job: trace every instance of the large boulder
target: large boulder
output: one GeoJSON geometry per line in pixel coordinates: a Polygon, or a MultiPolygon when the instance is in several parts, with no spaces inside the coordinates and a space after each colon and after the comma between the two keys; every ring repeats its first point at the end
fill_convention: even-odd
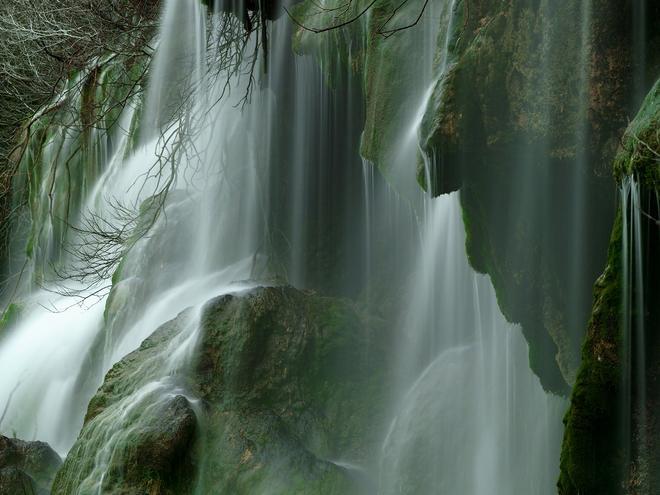
{"type": "Polygon", "coordinates": [[[53,494],[94,493],[99,489],[105,493],[165,495],[177,495],[186,492],[194,473],[191,455],[197,432],[197,419],[190,401],[182,395],[182,389],[166,384],[168,371],[165,363],[169,354],[168,346],[185,330],[188,313],[183,313],[174,320],[162,326],[135,351],[116,364],[106,375],[104,383],[90,402],[82,431],[57,475],[53,487],[53,494]]]}
{"type": "Polygon", "coordinates": [[[202,493],[267,494],[351,494],[366,482],[337,459],[361,462],[379,437],[383,401],[381,351],[375,347],[367,354],[369,334],[357,311],[346,301],[321,297],[287,287],[265,287],[239,294],[225,295],[208,302],[200,313],[190,309],[157,330],[136,350],[114,366],[90,404],[82,432],[54,483],[53,494],[87,493],[95,488],[122,494],[185,494],[197,490],[202,493]]]}

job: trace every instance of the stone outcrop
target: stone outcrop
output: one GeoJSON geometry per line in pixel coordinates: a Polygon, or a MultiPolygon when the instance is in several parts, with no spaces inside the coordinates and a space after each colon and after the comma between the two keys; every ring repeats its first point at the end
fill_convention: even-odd
{"type": "Polygon", "coordinates": [[[83,429],[55,482],[53,494],[70,494],[100,482],[103,489],[124,494],[190,494],[196,486],[202,493],[351,494],[364,484],[345,468],[331,461],[341,454],[358,460],[377,436],[383,396],[381,353],[364,353],[369,336],[363,321],[347,301],[325,298],[286,287],[266,287],[239,294],[221,296],[205,304],[200,320],[195,355],[186,365],[164,374],[163,359],[180,347],[180,341],[193,313],[188,311],[158,329],[139,348],[114,366],[90,404],[83,429]],[[103,450],[112,452],[107,463],[99,465],[99,454],[103,450]],[[176,387],[152,392],[169,380],[176,380],[176,387]]]}
{"type": "Polygon", "coordinates": [[[582,353],[582,363],[571,398],[571,405],[564,420],[566,427],[561,458],[560,495],[597,494],[608,495],[654,493],[659,482],[660,460],[657,439],[660,404],[658,385],[660,381],[660,338],[656,331],[660,310],[657,303],[660,297],[660,264],[657,258],[660,247],[660,230],[658,202],[660,169],[660,143],[657,136],[660,131],[660,80],[645,99],[642,107],[624,135],[614,163],[615,176],[622,187],[624,182],[638,190],[641,211],[633,211],[636,207],[632,201],[626,206],[627,229],[624,229],[624,209],[620,207],[611,238],[606,269],[596,283],[593,308],[582,353]],[[632,266],[641,261],[643,277],[643,295],[634,281],[634,271],[628,273],[631,281],[625,282],[626,263],[632,266]],[[635,241],[632,226],[634,216],[639,216],[639,239],[635,241]],[[623,248],[625,236],[630,246],[627,260],[623,248]],[[639,338],[643,339],[644,355],[638,353],[639,338]],[[625,310],[626,298],[635,303],[625,310]],[[645,329],[644,336],[639,335],[639,328],[645,329]],[[641,253],[641,260],[635,259],[636,253],[641,253]],[[639,250],[632,248],[640,241],[639,250]]]}
{"type": "Polygon", "coordinates": [[[24,441],[17,439],[0,436],[0,494],[28,494],[45,495],[50,493],[50,487],[56,472],[62,462],[58,454],[49,447],[47,443],[36,441],[24,441]]]}

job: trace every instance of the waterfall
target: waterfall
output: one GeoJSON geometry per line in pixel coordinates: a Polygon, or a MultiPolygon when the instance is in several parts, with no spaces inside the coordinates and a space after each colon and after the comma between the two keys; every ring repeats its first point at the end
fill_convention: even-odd
{"type": "MultiPolygon", "coordinates": [[[[422,43],[425,65],[435,67],[431,73],[421,72],[415,85],[401,99],[419,102],[418,110],[400,124],[395,157],[387,183],[370,173],[372,163],[363,162],[363,181],[365,190],[368,255],[374,255],[372,245],[391,244],[397,232],[413,231],[416,242],[404,247],[405,258],[416,261],[406,266],[407,296],[398,313],[397,367],[392,385],[390,423],[384,433],[373,476],[379,495],[451,493],[482,495],[493,493],[525,493],[543,495],[555,493],[565,400],[547,393],[529,368],[529,350],[519,327],[506,321],[499,309],[495,292],[488,277],[476,274],[468,264],[459,193],[434,198],[420,190],[412,193],[406,184],[420,153],[424,160],[427,185],[431,182],[429,160],[420,144],[425,119],[443,87],[443,79],[450,68],[456,1],[435,3],[417,32],[410,34],[415,43],[422,43]],[[384,230],[379,223],[396,226],[381,238],[373,234],[384,230]],[[411,215],[393,215],[392,212],[409,209],[411,215]],[[439,47],[435,55],[429,45],[439,47]]],[[[588,31],[585,35],[585,58],[588,47],[588,31]]]]}
{"type": "Polygon", "coordinates": [[[620,195],[622,222],[622,244],[621,248],[622,268],[622,326],[624,367],[622,365],[623,379],[622,415],[623,421],[623,438],[628,444],[624,445],[624,451],[629,462],[635,460],[640,468],[647,457],[648,431],[647,410],[647,384],[646,343],[644,281],[644,266],[642,232],[642,205],[640,199],[640,185],[633,176],[624,179],[620,189],[620,195]],[[632,444],[636,450],[631,452],[632,444]]]}
{"type": "MultiPolygon", "coordinates": [[[[129,442],[132,430],[146,427],[154,412],[182,396],[196,407],[196,399],[178,378],[196,351],[201,306],[216,295],[238,293],[282,278],[295,286],[366,299],[369,310],[384,276],[386,285],[401,285],[402,300],[394,306],[396,352],[387,419],[377,450],[365,454],[364,467],[350,459],[334,459],[334,464],[366,480],[364,492],[481,495],[499,493],[550,495],[557,476],[564,400],[546,393],[528,365],[528,350],[519,327],[504,320],[490,278],[475,273],[468,264],[459,192],[433,199],[414,183],[420,156],[420,129],[436,88],[448,69],[457,1],[433,2],[415,43],[423,45],[423,73],[404,97],[418,104],[401,123],[387,175],[358,154],[363,109],[357,79],[336,59],[325,60],[320,68],[311,55],[290,59],[291,28],[284,17],[270,28],[270,71],[255,85],[239,71],[210,77],[214,46],[207,46],[208,11],[195,0],[166,0],[146,94],[125,107],[110,147],[102,133],[93,135],[99,151],[98,169],[85,177],[86,185],[68,223],[82,222],[89,214],[108,222],[116,222],[117,204],[141,213],[134,223],[150,222],[149,234],[132,239],[117,268],[97,284],[112,288],[95,299],[86,298],[98,287],[78,287],[83,302],[51,294],[59,288],[44,278],[42,289],[25,288],[27,314],[0,344],[0,400],[8,406],[0,426],[1,433],[49,442],[63,457],[69,452],[81,428],[89,401],[111,367],[140,346],[158,327],[175,318],[185,321],[171,344],[131,374],[133,392],[94,418],[88,434],[90,475],[67,482],[87,492],[99,492],[117,454],[129,442]],[[330,87],[322,71],[338,71],[337,95],[330,87]],[[190,146],[181,145],[181,134],[193,135],[190,146]],[[171,120],[181,107],[185,118],[171,120]],[[337,257],[325,260],[329,248],[337,257]]],[[[78,235],[63,228],[48,210],[48,189],[63,178],[44,176],[31,222],[37,222],[39,252],[32,257],[46,266],[54,247],[78,235]]],[[[42,143],[42,161],[52,167],[67,160],[51,147],[67,147],[67,137],[42,143]]],[[[62,254],[57,262],[77,264],[62,254]]]]}
{"type": "MultiPolygon", "coordinates": [[[[206,38],[206,13],[197,2],[170,1],[164,7],[165,22],[160,37],[165,41],[156,59],[147,95],[156,94],[141,115],[144,143],[135,150],[126,149],[134,131],[130,125],[119,126],[120,137],[114,153],[101,164],[101,175],[93,181],[76,217],[92,213],[106,222],[115,222],[115,204],[142,207],[163,191],[162,184],[172,177],[169,165],[160,174],[153,171],[160,161],[178,160],[178,170],[165,202],[163,214],[156,219],[149,235],[138,240],[124,256],[112,280],[101,280],[96,286],[112,285],[112,291],[97,298],[84,298],[96,288],[82,287],[82,303],[78,298],[52,297],[59,288],[56,284],[32,294],[25,304],[30,315],[21,321],[0,348],[0,394],[8,406],[0,428],[3,433],[47,441],[64,456],[80,430],[87,403],[112,365],[137,347],[152,331],[185,309],[200,304],[217,295],[243,289],[246,284],[233,284],[251,278],[259,267],[257,228],[259,222],[257,158],[248,156],[238,162],[235,158],[237,149],[247,149],[249,119],[240,119],[239,94],[220,103],[211,118],[194,124],[206,127],[196,138],[204,156],[192,156],[176,148],[177,127],[160,123],[164,106],[158,99],[165,98],[173,105],[189,104],[193,115],[206,115],[202,108],[222,87],[203,88],[200,75],[184,81],[172,80],[172,73],[181,74],[193,58],[199,75],[206,56],[200,41],[206,38]],[[178,101],[192,85],[198,86],[193,101],[178,101]],[[219,174],[209,157],[224,157],[219,174]],[[183,30],[177,21],[181,16],[188,20],[183,30]],[[149,136],[159,124],[162,132],[149,136]]],[[[57,230],[50,227],[40,234],[47,246],[60,245],[57,230]]],[[[123,122],[131,120],[138,103],[124,110],[123,122]]],[[[70,157],[60,153],[46,164],[65,163],[70,157]]],[[[45,176],[43,189],[58,179],[45,176]]],[[[57,141],[50,140],[43,145],[48,151],[57,141]]],[[[46,212],[44,222],[50,226],[52,217],[46,212]]],[[[47,192],[41,192],[42,200],[48,202],[47,192]]],[[[164,379],[169,369],[162,369],[164,379]]]]}
{"type": "Polygon", "coordinates": [[[393,418],[382,447],[379,487],[382,494],[407,493],[460,493],[464,494],[513,493],[554,494],[561,430],[561,417],[566,404],[562,399],[546,394],[528,366],[528,350],[519,328],[506,322],[499,310],[493,289],[487,277],[475,274],[468,265],[464,252],[464,239],[458,195],[434,199],[424,224],[413,289],[402,324],[400,394],[395,400],[393,418]]]}
{"type": "MultiPolygon", "coordinates": [[[[408,296],[399,313],[398,363],[391,409],[391,421],[385,433],[378,459],[378,494],[411,494],[454,493],[478,495],[505,493],[551,494],[555,492],[562,427],[561,420],[566,404],[564,400],[545,392],[529,368],[528,349],[519,327],[508,323],[500,312],[495,292],[487,276],[477,275],[469,265],[465,252],[465,235],[458,192],[436,198],[419,191],[412,200],[416,213],[419,240],[412,248],[408,296]]],[[[444,37],[436,78],[423,96],[421,108],[401,134],[418,137],[433,91],[442,91],[441,79],[448,68],[453,3],[449,3],[446,32],[439,33],[444,37]]],[[[415,163],[416,149],[403,147],[399,157],[403,163],[415,163]]],[[[382,195],[389,202],[403,202],[401,196],[382,195]]],[[[425,157],[426,180],[431,181],[429,159],[425,157]]],[[[381,204],[373,211],[387,211],[387,206],[381,204]]]]}

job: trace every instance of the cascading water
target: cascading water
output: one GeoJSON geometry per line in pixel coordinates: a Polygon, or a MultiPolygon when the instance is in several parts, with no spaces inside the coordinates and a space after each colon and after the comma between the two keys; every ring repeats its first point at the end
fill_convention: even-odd
{"type": "Polygon", "coordinates": [[[432,200],[422,232],[423,240],[414,277],[415,281],[407,311],[402,322],[400,397],[396,399],[393,419],[383,443],[380,470],[379,493],[455,493],[470,494],[511,493],[552,494],[555,486],[564,400],[545,393],[528,366],[528,350],[519,329],[506,322],[499,311],[492,286],[486,277],[475,274],[467,264],[464,252],[464,237],[458,197],[454,195],[432,200]]]}
{"type": "MultiPolygon", "coordinates": [[[[152,173],[160,158],[180,160],[181,176],[176,178],[161,216],[155,222],[150,235],[139,240],[124,257],[109,298],[76,301],[66,297],[54,300],[50,291],[58,290],[57,284],[29,298],[30,317],[23,320],[0,350],[3,380],[0,386],[7,405],[1,430],[27,439],[38,438],[48,442],[62,454],[66,454],[76,437],[88,402],[108,369],[120,358],[137,347],[153,330],[188,307],[202,303],[216,295],[237,290],[244,286],[232,286],[231,282],[249,279],[255,267],[257,245],[251,218],[259,222],[255,196],[240,194],[220,179],[207,188],[199,187],[218,172],[204,168],[208,161],[186,163],[186,156],[175,156],[177,143],[171,145],[166,136],[176,134],[177,128],[167,128],[165,140],[158,136],[148,138],[143,146],[131,153],[127,149],[130,125],[120,126],[120,138],[115,152],[103,165],[104,171],[80,209],[80,217],[90,212],[108,222],[114,222],[113,204],[139,205],[161,191],[161,184],[171,172],[167,169],[160,175],[152,173]],[[220,218],[209,211],[229,212],[238,206],[243,214],[241,227],[236,217],[220,218]],[[40,365],[37,369],[27,365],[38,356],[40,365]],[[185,221],[192,214],[200,220],[191,225],[185,221]],[[36,338],[34,333],[48,329],[44,338],[36,338]]],[[[191,81],[172,81],[171,74],[194,60],[198,69],[205,61],[205,47],[199,42],[206,37],[205,11],[195,2],[172,1],[165,6],[165,20],[181,15],[188,21],[184,29],[176,22],[166,22],[160,37],[166,40],[158,54],[148,93],[155,92],[158,99],[167,92],[169,104],[205,104],[206,92],[195,92],[195,102],[180,100],[187,95],[174,93],[192,85],[201,86],[199,75],[191,81]],[[175,45],[171,39],[180,35],[175,45]]],[[[228,156],[241,144],[236,138],[241,130],[231,123],[239,121],[240,109],[235,108],[236,100],[222,102],[209,129],[198,137],[209,156],[228,156]],[[212,132],[221,128],[221,140],[212,132]],[[232,137],[234,146],[227,148],[232,137]]],[[[234,170],[218,175],[221,179],[239,182],[241,191],[256,191],[255,161],[234,163],[234,170]]],[[[164,104],[157,102],[147,106],[142,116],[144,135],[149,136],[155,122],[160,122],[164,104]]],[[[55,170],[62,168],[70,157],[63,152],[47,162],[55,170]]],[[[46,230],[46,245],[60,245],[53,228],[46,230]]],[[[129,106],[124,120],[130,120],[137,111],[129,106]]],[[[43,189],[58,179],[45,176],[43,189]]],[[[85,297],[91,289],[83,288],[81,296],[85,297]]],[[[101,288],[110,281],[100,281],[101,288]]],[[[50,217],[44,220],[50,226],[50,217]]]]}
{"type": "MultiPolygon", "coordinates": [[[[494,291],[487,277],[475,274],[468,264],[465,252],[465,236],[458,193],[436,198],[419,193],[412,199],[421,217],[418,225],[420,242],[411,258],[418,261],[410,268],[408,299],[401,310],[398,362],[392,406],[392,418],[379,455],[378,494],[410,493],[421,494],[444,493],[475,494],[508,493],[552,494],[555,489],[561,433],[561,417],[565,408],[564,400],[546,393],[529,368],[527,346],[518,328],[506,322],[499,310],[494,291]]],[[[442,7],[432,11],[430,19],[443,18],[442,29],[434,32],[440,52],[435,57],[435,73],[431,75],[430,88],[423,95],[420,109],[402,130],[402,144],[413,135],[415,147],[400,145],[398,158],[408,171],[417,158],[417,138],[433,93],[444,91],[442,81],[450,67],[455,2],[446,2],[442,7]]],[[[432,182],[430,157],[425,157],[426,185],[432,182]]],[[[391,201],[402,201],[397,197],[381,195],[391,201]]],[[[382,205],[373,211],[387,211],[382,205]]],[[[364,187],[374,187],[368,181],[364,187]]]]}
{"type": "MultiPolygon", "coordinates": [[[[50,298],[42,290],[30,295],[30,312],[0,347],[0,398],[8,404],[0,431],[47,441],[65,456],[80,430],[88,401],[113,365],[140,345],[157,327],[178,316],[186,321],[170,345],[136,370],[127,386],[132,392],[94,418],[87,434],[89,468],[83,478],[66,480],[72,490],[101,493],[120,449],[163,408],[182,397],[196,404],[179,377],[196,350],[201,304],[217,295],[244,291],[277,273],[298,287],[313,287],[318,277],[305,259],[319,245],[340,239],[335,248],[345,254],[335,271],[353,274],[331,285],[338,292],[364,295],[369,305],[377,295],[375,276],[382,277],[383,258],[401,263],[394,271],[404,273],[405,296],[396,319],[397,355],[388,417],[379,447],[366,455],[365,468],[347,459],[335,459],[335,464],[364,479],[364,493],[547,494],[551,493],[556,480],[563,400],[546,394],[528,366],[528,349],[519,330],[501,316],[490,280],[468,267],[458,193],[434,199],[412,186],[418,161],[418,132],[433,89],[447,70],[456,2],[433,3],[415,41],[423,47],[425,73],[405,96],[420,105],[400,127],[387,184],[367,160],[361,170],[357,147],[361,103],[331,99],[322,74],[310,56],[290,62],[290,31],[281,20],[271,30],[270,72],[262,85],[253,88],[250,102],[242,106],[248,80],[236,77],[230,94],[223,96],[226,80],[207,81],[206,12],[197,1],[169,0],[164,4],[163,20],[146,99],[125,108],[120,131],[81,203],[79,217],[91,212],[112,222],[114,201],[143,208],[148,214],[151,202],[164,197],[163,211],[149,231],[125,252],[111,282],[113,291],[89,308],[50,298]],[[177,148],[176,133],[185,124],[201,130],[194,135],[195,154],[177,148]],[[284,177],[292,193],[273,197],[272,181],[284,177]],[[190,121],[171,123],[171,115],[183,105],[190,121]],[[292,128],[281,130],[281,113],[292,109],[292,128]],[[334,171],[328,164],[358,164],[350,172],[334,171]],[[342,223],[329,234],[323,230],[339,217],[342,223]],[[154,176],[154,165],[164,161],[166,168],[154,176]],[[272,253],[283,244],[286,256],[272,253]],[[38,304],[63,309],[52,313],[38,304]],[[169,179],[173,182],[164,194],[162,187],[169,179]],[[311,211],[318,225],[306,218],[311,211]]],[[[48,245],[58,243],[62,234],[49,227],[40,234],[48,245]]],[[[323,70],[336,70],[342,61],[330,60],[323,70]]],[[[344,96],[353,96],[349,74],[344,96]]]]}
{"type": "Polygon", "coordinates": [[[623,450],[628,462],[634,461],[640,470],[645,469],[644,463],[647,458],[648,439],[647,400],[647,384],[646,377],[648,373],[646,360],[647,342],[645,322],[644,270],[642,231],[642,208],[639,183],[634,177],[627,177],[622,184],[620,192],[622,223],[622,241],[621,252],[623,272],[622,277],[622,327],[624,364],[622,368],[623,393],[621,404],[623,409],[622,420],[623,438],[626,443],[623,450]],[[634,445],[635,451],[630,451],[634,445]]]}

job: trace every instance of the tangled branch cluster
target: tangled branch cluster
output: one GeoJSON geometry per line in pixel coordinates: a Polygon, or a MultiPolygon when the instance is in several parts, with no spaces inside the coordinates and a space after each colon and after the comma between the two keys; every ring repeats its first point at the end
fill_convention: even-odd
{"type": "MultiPolygon", "coordinates": [[[[111,287],[108,280],[122,259],[140,239],[147,236],[164,211],[167,198],[174,187],[182,182],[192,185],[205,159],[204,150],[197,149],[200,133],[210,125],[215,125],[213,108],[238,86],[246,89],[231,100],[243,106],[249,101],[252,89],[257,80],[256,68],[259,60],[264,60],[264,36],[253,36],[264,28],[261,17],[254,15],[248,30],[243,19],[231,12],[220,11],[208,18],[203,73],[194,73],[172,83],[173,87],[167,89],[167,107],[156,123],[157,128],[154,147],[155,155],[153,163],[133,184],[139,198],[148,197],[145,203],[125,204],[114,198],[106,198],[110,217],[102,217],[90,211],[84,213],[79,225],[66,224],[73,236],[63,247],[69,261],[61,267],[51,263],[50,269],[57,279],[48,281],[48,288],[62,295],[72,296],[82,302],[105,295],[111,287]],[[242,79],[246,80],[244,84],[236,84],[242,79]]],[[[190,59],[195,55],[187,52],[180,55],[190,59]]]]}
{"type": "MultiPolygon", "coordinates": [[[[322,15],[330,16],[333,20],[328,24],[314,26],[298,18],[286,9],[287,14],[298,27],[317,34],[340,29],[356,22],[367,15],[372,10],[379,6],[382,0],[366,0],[361,2],[357,0],[341,0],[339,4],[330,6],[311,0],[311,4],[315,7],[316,11],[310,13],[310,17],[322,15]]],[[[403,31],[418,25],[429,5],[430,0],[418,0],[416,5],[415,0],[400,0],[388,9],[384,20],[375,29],[376,34],[388,38],[399,32],[403,31]],[[417,9],[417,13],[412,18],[399,23],[395,22],[396,17],[411,5],[417,9]]]]}
{"type": "MultiPolygon", "coordinates": [[[[83,70],[91,61],[109,53],[121,54],[127,57],[145,56],[145,47],[153,35],[158,13],[158,0],[8,0],[0,3],[0,249],[7,251],[11,220],[16,212],[10,209],[11,182],[15,175],[20,158],[31,136],[31,126],[45,114],[38,111],[55,101],[55,95],[61,94],[65,83],[72,73],[83,70]]],[[[80,87],[72,88],[68,91],[80,91],[80,87]]],[[[52,105],[51,111],[56,109],[56,105],[52,105]]],[[[81,78],[80,85],[86,82],[81,78]]]]}
{"type": "Polygon", "coordinates": [[[0,128],[2,132],[0,147],[5,150],[10,149],[8,141],[13,137],[7,131],[15,130],[20,123],[34,114],[49,100],[72,71],[83,69],[92,58],[108,53],[121,53],[129,56],[142,54],[144,47],[153,34],[158,9],[156,0],[9,0],[0,4],[0,100],[3,104],[0,108],[0,128]]]}

